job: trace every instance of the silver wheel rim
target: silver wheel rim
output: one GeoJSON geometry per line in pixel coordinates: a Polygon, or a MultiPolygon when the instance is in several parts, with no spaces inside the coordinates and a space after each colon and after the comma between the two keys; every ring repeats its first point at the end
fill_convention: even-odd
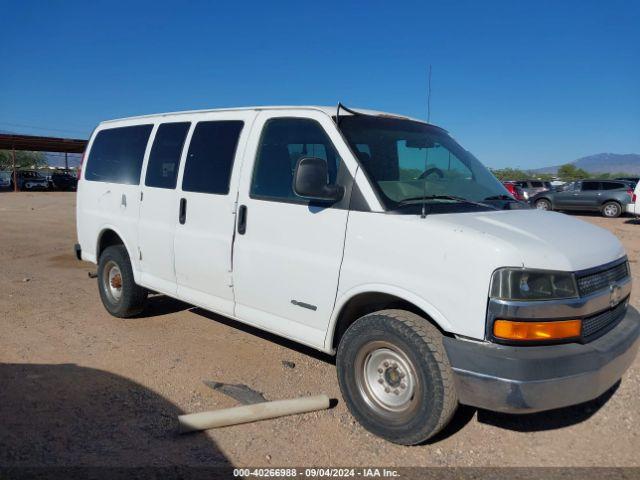
{"type": "Polygon", "coordinates": [[[357,386],[360,394],[370,408],[389,420],[401,421],[411,416],[417,406],[418,394],[420,387],[414,366],[405,354],[395,346],[390,343],[382,341],[376,341],[365,345],[360,351],[355,362],[357,386]]]}
{"type": "Polygon", "coordinates": [[[112,303],[118,303],[122,296],[122,275],[119,266],[113,261],[108,261],[104,267],[102,280],[103,284],[103,288],[112,303]]]}
{"type": "Polygon", "coordinates": [[[549,210],[549,206],[548,202],[544,201],[540,201],[536,203],[536,208],[542,210],[549,210]]]}
{"type": "Polygon", "coordinates": [[[610,217],[615,216],[616,216],[618,212],[618,208],[615,204],[610,204],[605,206],[604,211],[605,215],[610,217]]]}

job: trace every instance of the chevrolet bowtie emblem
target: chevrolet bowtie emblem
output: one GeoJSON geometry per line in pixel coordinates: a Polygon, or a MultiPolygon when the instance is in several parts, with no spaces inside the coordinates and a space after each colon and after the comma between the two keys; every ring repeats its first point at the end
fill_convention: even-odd
{"type": "Polygon", "coordinates": [[[614,283],[609,286],[610,294],[610,302],[609,300],[610,307],[614,307],[615,306],[620,302],[621,298],[621,293],[622,293],[621,289],[619,285],[614,283]]]}

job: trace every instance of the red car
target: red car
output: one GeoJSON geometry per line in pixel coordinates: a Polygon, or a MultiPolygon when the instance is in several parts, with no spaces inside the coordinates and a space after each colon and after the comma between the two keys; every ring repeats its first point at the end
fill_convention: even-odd
{"type": "Polygon", "coordinates": [[[502,182],[505,187],[514,198],[519,201],[526,201],[525,197],[524,192],[521,187],[511,182],[502,182]]]}

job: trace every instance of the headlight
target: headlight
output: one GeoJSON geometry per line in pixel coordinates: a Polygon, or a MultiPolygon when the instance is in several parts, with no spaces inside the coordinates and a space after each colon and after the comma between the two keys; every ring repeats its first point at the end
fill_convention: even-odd
{"type": "Polygon", "coordinates": [[[502,268],[494,272],[491,283],[490,294],[492,298],[507,300],[546,300],[572,298],[578,297],[576,282],[573,273],[524,269],[518,268],[502,268]]]}

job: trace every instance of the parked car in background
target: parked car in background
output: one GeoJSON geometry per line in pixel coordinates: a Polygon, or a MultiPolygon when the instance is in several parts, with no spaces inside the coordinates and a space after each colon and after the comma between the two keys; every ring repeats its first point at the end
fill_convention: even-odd
{"type": "Polygon", "coordinates": [[[37,171],[33,170],[22,170],[16,172],[18,190],[46,190],[50,187],[46,177],[37,171]]]}
{"type": "Polygon", "coordinates": [[[77,179],[74,172],[71,170],[57,170],[52,173],[51,178],[54,188],[58,190],[76,190],[77,184],[77,179]]]}
{"type": "Polygon", "coordinates": [[[505,187],[514,198],[519,201],[523,201],[523,202],[527,200],[525,196],[525,194],[521,187],[517,185],[513,182],[507,182],[502,182],[505,187]]]}
{"type": "Polygon", "coordinates": [[[518,180],[513,183],[517,185],[522,188],[526,198],[528,199],[540,192],[552,189],[550,182],[545,182],[538,180],[518,180]]]}
{"type": "Polygon", "coordinates": [[[77,257],[97,264],[97,288],[106,311],[119,318],[143,313],[149,290],[162,293],[336,356],[337,379],[346,405],[367,430],[392,442],[416,445],[438,433],[451,419],[459,403],[509,413],[529,413],[568,406],[596,398],[614,386],[634,360],[640,341],[640,315],[630,303],[631,279],[627,257],[619,240],[609,232],[572,217],[529,209],[504,209],[507,204],[521,206],[480,162],[439,127],[398,115],[322,107],[259,107],[153,115],[103,122],[92,133],[77,190],[77,257]]]}
{"type": "Polygon", "coordinates": [[[12,181],[11,180],[12,173],[10,172],[4,171],[0,171],[0,189],[9,189],[11,186],[12,181]]]}
{"type": "Polygon", "coordinates": [[[604,217],[619,217],[626,209],[628,204],[632,202],[633,190],[629,182],[612,180],[583,180],[571,183],[563,191],[546,191],[538,193],[530,199],[531,205],[541,210],[567,210],[600,211],[604,217]]]}
{"type": "Polygon", "coordinates": [[[631,203],[627,204],[626,208],[626,212],[636,216],[640,215],[640,206],[638,203],[638,198],[640,195],[640,183],[637,183],[634,190],[631,203]]]}
{"type": "Polygon", "coordinates": [[[54,187],[52,178],[52,174],[49,172],[40,172],[42,176],[46,179],[47,183],[47,187],[49,190],[53,190],[54,187]]]}

